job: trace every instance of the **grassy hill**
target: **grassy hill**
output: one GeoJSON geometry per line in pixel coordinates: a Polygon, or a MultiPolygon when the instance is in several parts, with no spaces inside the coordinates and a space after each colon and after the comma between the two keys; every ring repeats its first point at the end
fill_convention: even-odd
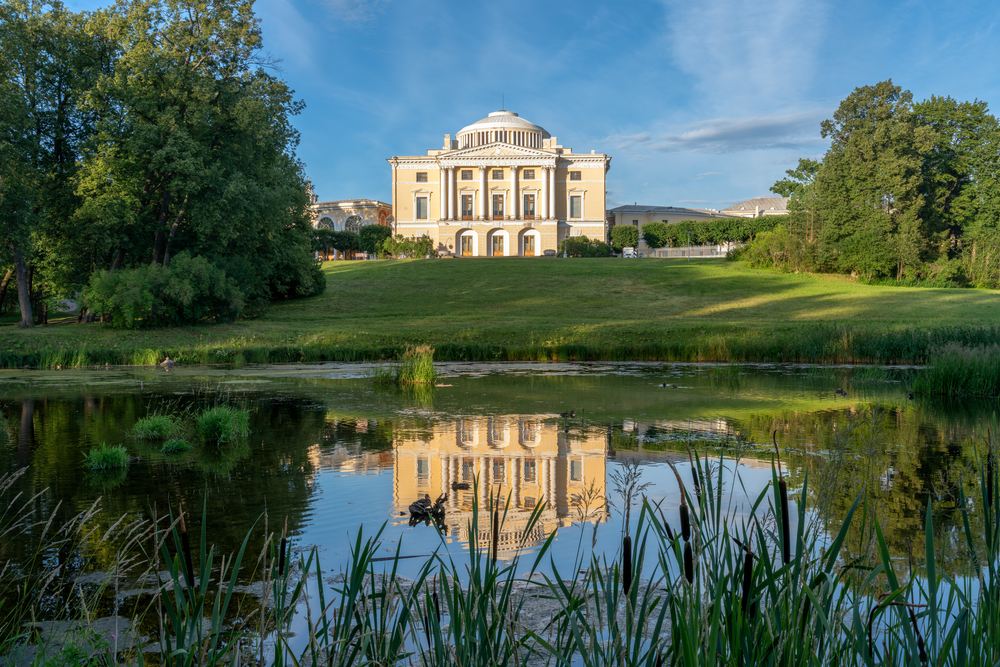
{"type": "Polygon", "coordinates": [[[719,260],[508,259],[327,262],[328,287],[324,296],[274,305],[263,318],[235,323],[131,332],[115,331],[103,325],[64,324],[25,331],[9,326],[0,328],[0,363],[7,367],[156,362],[165,354],[192,362],[346,360],[386,358],[409,344],[435,345],[438,359],[643,359],[682,360],[922,362],[929,348],[950,340],[977,343],[1000,342],[1000,294],[994,291],[866,286],[841,276],[794,275],[758,270],[719,260]]]}

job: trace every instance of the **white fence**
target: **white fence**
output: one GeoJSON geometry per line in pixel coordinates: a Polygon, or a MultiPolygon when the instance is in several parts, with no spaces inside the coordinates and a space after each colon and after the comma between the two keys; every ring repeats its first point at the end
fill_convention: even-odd
{"type": "Polygon", "coordinates": [[[641,256],[645,257],[668,258],[685,258],[689,257],[698,258],[724,258],[729,250],[736,247],[739,244],[728,244],[724,245],[711,245],[689,246],[654,249],[646,249],[641,251],[641,256]]]}

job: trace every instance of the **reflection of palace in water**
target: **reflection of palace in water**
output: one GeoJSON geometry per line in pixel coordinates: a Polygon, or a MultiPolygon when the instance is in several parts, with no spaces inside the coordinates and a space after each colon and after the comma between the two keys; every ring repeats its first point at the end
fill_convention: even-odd
{"type": "Polygon", "coordinates": [[[446,531],[450,539],[468,542],[475,486],[474,480],[479,479],[479,540],[482,545],[490,544],[489,499],[491,492],[503,502],[510,497],[510,505],[500,538],[500,556],[513,557],[532,511],[541,503],[545,503],[540,519],[524,541],[526,545],[537,544],[559,527],[583,520],[605,521],[609,511],[604,501],[606,485],[606,434],[566,434],[557,423],[543,423],[539,418],[520,416],[468,418],[437,425],[429,432],[403,434],[395,440],[394,489],[396,509],[406,513],[410,504],[426,494],[433,500],[447,492],[446,531]],[[585,516],[588,492],[598,496],[589,503],[589,516],[585,516]],[[468,484],[470,488],[455,490],[452,484],[468,484]]]}

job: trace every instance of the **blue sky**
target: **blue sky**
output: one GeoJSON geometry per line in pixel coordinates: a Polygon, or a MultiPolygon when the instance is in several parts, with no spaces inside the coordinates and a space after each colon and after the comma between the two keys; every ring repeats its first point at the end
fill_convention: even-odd
{"type": "MultiPolygon", "coordinates": [[[[281,61],[281,74],[307,106],[295,122],[303,138],[298,152],[321,200],[367,197],[390,201],[389,156],[419,154],[442,145],[442,138],[500,108],[503,93],[507,108],[543,127],[576,152],[603,151],[613,156],[608,176],[609,206],[632,203],[720,208],[752,197],[769,195],[768,187],[802,156],[818,157],[826,150],[818,126],[854,88],[890,78],[922,100],[933,94],[964,100],[982,99],[1000,113],[1000,3],[968,1],[959,3],[795,0],[686,0],[655,2],[552,1],[452,2],[433,0],[258,0],[256,10],[261,19],[266,51],[281,61]]],[[[104,2],[69,0],[71,9],[94,8],[104,2]]]]}

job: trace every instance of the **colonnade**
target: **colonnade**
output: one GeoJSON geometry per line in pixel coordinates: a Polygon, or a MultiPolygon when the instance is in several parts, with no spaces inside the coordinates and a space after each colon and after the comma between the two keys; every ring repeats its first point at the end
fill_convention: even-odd
{"type": "MultiPolygon", "coordinates": [[[[478,479],[479,506],[484,512],[488,506],[491,489],[495,492],[498,484],[507,489],[511,494],[511,507],[516,508],[521,506],[525,489],[524,472],[525,461],[533,461],[536,466],[534,482],[528,482],[531,486],[530,491],[534,491],[537,485],[538,496],[535,500],[535,505],[545,502],[548,509],[559,507],[556,468],[558,460],[557,456],[491,456],[484,454],[469,456],[460,453],[440,455],[441,475],[441,494],[449,493],[448,510],[456,511],[460,510],[458,495],[452,491],[452,483],[467,483],[472,485],[474,479],[463,476],[461,467],[464,460],[473,459],[475,467],[474,475],[478,479]],[[492,467],[494,460],[502,461],[504,466],[502,479],[495,479],[492,474],[492,467]]],[[[569,498],[562,498],[563,504],[567,503],[569,498]]],[[[564,496],[568,491],[564,487],[562,491],[564,496]]]]}
{"type": "MultiPolygon", "coordinates": [[[[441,190],[439,220],[454,221],[461,219],[457,197],[457,174],[463,167],[441,166],[440,177],[441,190]]],[[[537,193],[540,201],[536,203],[535,219],[556,219],[555,191],[556,167],[530,167],[540,170],[542,175],[537,193]]],[[[510,170],[509,187],[504,215],[504,219],[523,220],[521,193],[519,184],[521,167],[509,166],[496,167],[510,170]]],[[[490,207],[489,182],[488,175],[493,166],[479,166],[478,203],[474,216],[475,220],[488,220],[492,218],[490,207]]]]}

